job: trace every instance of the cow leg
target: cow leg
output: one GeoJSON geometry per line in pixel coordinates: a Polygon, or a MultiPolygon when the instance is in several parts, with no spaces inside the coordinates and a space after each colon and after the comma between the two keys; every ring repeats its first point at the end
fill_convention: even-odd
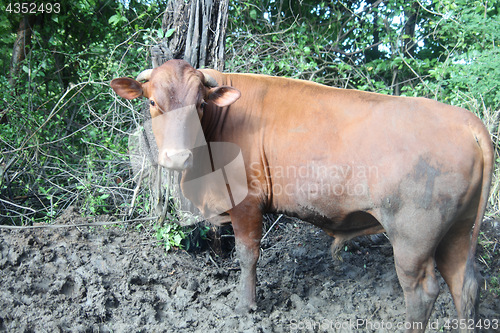
{"type": "Polygon", "coordinates": [[[429,253],[418,254],[419,247],[409,246],[408,242],[402,241],[401,246],[394,246],[394,252],[396,271],[405,296],[406,308],[406,320],[405,327],[407,332],[424,332],[426,326],[436,298],[439,292],[439,288],[435,274],[435,262],[433,256],[429,253]]]}
{"type": "MultiPolygon", "coordinates": [[[[448,232],[439,245],[436,251],[436,264],[441,274],[448,285],[456,307],[459,319],[466,320],[462,322],[469,324],[469,320],[475,320],[476,312],[478,304],[478,297],[479,287],[476,276],[476,269],[474,263],[474,257],[468,259],[468,252],[470,245],[470,231],[475,220],[473,219],[456,222],[453,227],[448,232]]],[[[461,332],[468,332],[466,328],[462,327],[461,332]]]]}
{"type": "Polygon", "coordinates": [[[240,263],[241,272],[240,279],[240,286],[239,301],[236,310],[239,313],[246,313],[256,309],[256,267],[259,256],[260,248],[260,243],[262,235],[262,224],[263,216],[257,205],[250,205],[242,203],[231,210],[231,219],[235,236],[236,250],[240,263]]]}

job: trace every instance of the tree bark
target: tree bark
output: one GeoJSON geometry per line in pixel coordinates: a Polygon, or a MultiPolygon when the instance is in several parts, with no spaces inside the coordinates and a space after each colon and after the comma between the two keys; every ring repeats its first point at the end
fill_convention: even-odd
{"type": "Polygon", "coordinates": [[[368,62],[381,58],[381,53],[379,49],[380,39],[380,28],[378,24],[379,14],[378,10],[376,10],[377,6],[378,6],[379,2],[374,0],[367,0],[366,2],[371,6],[373,15],[373,47],[372,47],[365,51],[365,61],[368,62]]]}
{"type": "Polygon", "coordinates": [[[411,7],[410,7],[404,11],[407,20],[404,27],[403,50],[403,54],[407,57],[413,57],[416,43],[414,42],[415,36],[415,31],[419,6],[419,2],[414,2],[411,7]]]}
{"type": "Polygon", "coordinates": [[[173,0],[168,3],[163,19],[162,27],[163,31],[167,32],[171,29],[175,29],[173,35],[166,38],[152,50],[153,62],[153,67],[159,66],[166,61],[172,59],[184,59],[196,68],[210,67],[219,70],[223,70],[224,66],[224,49],[227,26],[228,4],[228,0],[194,0],[190,1],[178,0],[173,0]]]}
{"type": "Polygon", "coordinates": [[[11,86],[15,86],[21,63],[26,57],[27,52],[30,45],[32,32],[32,27],[35,21],[35,16],[29,16],[27,15],[22,18],[17,31],[17,35],[16,40],[14,43],[9,74],[9,83],[11,86]]]}

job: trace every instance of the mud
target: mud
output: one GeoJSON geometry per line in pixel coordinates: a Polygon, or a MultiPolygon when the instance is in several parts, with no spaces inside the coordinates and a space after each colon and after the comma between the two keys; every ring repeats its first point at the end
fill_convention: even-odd
{"type": "MultiPolygon", "coordinates": [[[[384,332],[403,331],[395,326],[404,320],[404,298],[396,276],[390,245],[383,235],[351,241],[341,252],[342,262],[332,260],[329,249],[331,238],[318,229],[299,221],[283,219],[272,228],[264,239],[258,269],[258,311],[241,316],[234,313],[239,267],[233,251],[219,256],[208,250],[195,253],[179,250],[165,254],[164,249],[158,246],[152,235],[129,226],[50,228],[19,230],[0,230],[0,330],[10,332],[351,332],[384,332]]],[[[490,290],[491,276],[500,276],[498,255],[488,266],[478,260],[478,265],[486,282],[482,282],[480,312],[480,319],[500,319],[500,299],[490,290]]],[[[445,322],[457,318],[448,288],[440,277],[441,292],[435,304],[428,331],[446,331],[445,322]]],[[[483,229],[490,239],[499,240],[498,228],[486,221],[483,229]]],[[[81,222],[77,214],[65,214],[56,222],[69,224],[81,222]]],[[[494,332],[483,328],[479,331],[494,332]]]]}

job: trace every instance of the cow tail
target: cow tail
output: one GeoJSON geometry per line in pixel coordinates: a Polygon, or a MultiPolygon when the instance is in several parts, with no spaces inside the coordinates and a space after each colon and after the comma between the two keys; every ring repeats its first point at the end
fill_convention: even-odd
{"type": "Polygon", "coordinates": [[[475,220],[474,227],[471,238],[471,243],[468,258],[473,259],[476,253],[477,243],[481,225],[484,217],[489,197],[490,186],[492,181],[492,176],[494,165],[494,150],[489,132],[483,127],[481,132],[476,135],[476,140],[483,153],[483,168],[481,192],[477,215],[475,220]]]}
{"type": "Polygon", "coordinates": [[[462,292],[461,312],[465,318],[476,319],[479,287],[477,280],[477,272],[475,266],[475,258],[480,230],[488,202],[494,164],[494,151],[489,132],[483,125],[479,131],[474,131],[476,141],[482,152],[483,166],[481,191],[477,214],[475,220],[471,237],[471,241],[468,253],[462,292]]]}

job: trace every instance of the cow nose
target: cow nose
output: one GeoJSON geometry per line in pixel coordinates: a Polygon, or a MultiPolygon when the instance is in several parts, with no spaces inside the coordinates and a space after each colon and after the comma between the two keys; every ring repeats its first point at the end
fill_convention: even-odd
{"type": "Polygon", "coordinates": [[[192,165],[193,156],[191,151],[187,150],[176,152],[163,152],[159,157],[159,164],[169,169],[182,170],[190,168],[192,165]]]}

